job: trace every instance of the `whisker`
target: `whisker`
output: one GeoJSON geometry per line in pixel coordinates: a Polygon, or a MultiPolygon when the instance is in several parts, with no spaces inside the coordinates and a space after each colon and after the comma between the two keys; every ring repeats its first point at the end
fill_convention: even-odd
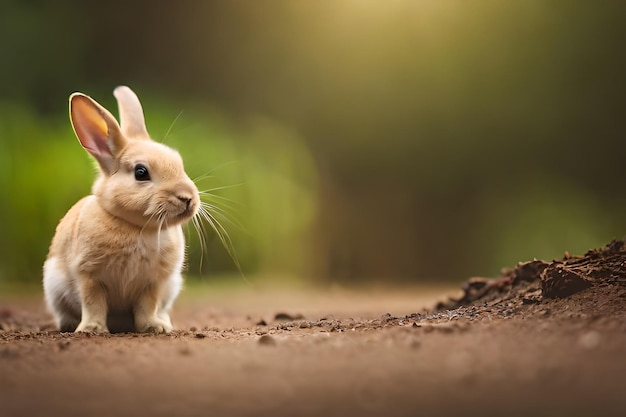
{"type": "Polygon", "coordinates": [[[170,125],[165,135],[162,140],[162,143],[166,143],[165,142],[170,134],[175,124],[182,115],[184,111],[185,110],[181,110],[173,121],[170,125]]]}
{"type": "MultiPolygon", "coordinates": [[[[193,219],[193,223],[196,230],[201,241],[201,262],[200,269],[202,269],[202,262],[204,254],[207,249],[205,241],[207,237],[207,232],[205,228],[205,222],[213,230],[246,283],[251,284],[245,276],[241,267],[241,264],[235,250],[234,244],[227,230],[221,222],[227,223],[235,227],[244,232],[249,234],[243,224],[237,220],[238,210],[239,203],[229,198],[213,193],[216,191],[224,190],[244,185],[245,182],[235,184],[215,187],[199,191],[200,203],[197,214],[193,219]]],[[[217,166],[208,172],[193,179],[196,184],[203,180],[212,178],[214,172],[228,165],[235,163],[237,161],[232,161],[217,166]]]]}
{"type": "Polygon", "coordinates": [[[154,213],[152,213],[141,229],[139,234],[139,238],[141,238],[143,233],[146,228],[150,223],[152,221],[156,214],[156,212],[154,213]]]}
{"type": "Polygon", "coordinates": [[[242,270],[240,262],[235,252],[234,245],[230,236],[227,231],[218,220],[210,212],[207,208],[201,205],[198,211],[199,216],[207,222],[213,229],[235,265],[246,282],[250,284],[242,270]]]}
{"type": "Polygon", "coordinates": [[[237,163],[239,162],[237,161],[230,161],[218,165],[206,173],[201,175],[201,176],[195,178],[193,181],[194,182],[209,178],[212,178],[213,176],[212,174],[218,170],[230,165],[237,163]]]}
{"type": "Polygon", "coordinates": [[[159,221],[157,235],[157,246],[159,253],[160,251],[161,235],[161,231],[162,231],[164,224],[166,228],[167,226],[167,217],[164,208],[160,210],[159,215],[159,221]]]}
{"type": "Polygon", "coordinates": [[[202,270],[204,258],[204,255],[207,250],[206,243],[205,244],[206,237],[203,226],[197,215],[192,218],[192,223],[197,234],[200,242],[201,253],[200,256],[199,272],[202,274],[202,270]]]}
{"type": "Polygon", "coordinates": [[[240,205],[240,203],[232,199],[216,194],[211,193],[208,191],[198,191],[202,199],[202,197],[209,198],[213,198],[228,202],[236,205],[240,205]]]}
{"type": "Polygon", "coordinates": [[[222,212],[225,214],[235,216],[241,216],[240,209],[242,207],[235,206],[236,202],[232,203],[226,202],[222,202],[220,201],[218,206],[217,202],[209,198],[205,198],[203,201],[201,198],[201,204],[205,204],[211,207],[213,207],[217,210],[222,212]]]}
{"type": "Polygon", "coordinates": [[[243,182],[239,183],[225,186],[221,186],[208,189],[201,191],[204,193],[208,193],[221,190],[228,189],[244,185],[246,184],[246,182],[243,182]]]}
{"type": "Polygon", "coordinates": [[[192,179],[193,182],[197,184],[199,182],[209,178],[214,178],[214,176],[208,173],[207,174],[203,174],[199,176],[192,179]]]}
{"type": "Polygon", "coordinates": [[[232,223],[233,221],[228,218],[229,213],[225,210],[224,209],[210,203],[202,201],[200,204],[206,208],[208,210],[214,213],[215,214],[222,216],[232,223]]]}
{"type": "Polygon", "coordinates": [[[228,212],[223,209],[219,207],[206,202],[202,201],[201,206],[206,210],[213,213],[213,215],[219,218],[224,221],[229,223],[247,234],[250,234],[244,225],[234,216],[230,216],[228,212]]]}

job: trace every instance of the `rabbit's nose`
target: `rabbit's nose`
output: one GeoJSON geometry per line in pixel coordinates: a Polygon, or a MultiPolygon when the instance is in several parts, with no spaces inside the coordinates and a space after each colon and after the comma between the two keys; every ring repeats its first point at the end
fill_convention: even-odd
{"type": "Polygon", "coordinates": [[[177,197],[181,202],[185,203],[186,207],[188,208],[192,200],[190,197],[181,195],[178,195],[177,197]]]}

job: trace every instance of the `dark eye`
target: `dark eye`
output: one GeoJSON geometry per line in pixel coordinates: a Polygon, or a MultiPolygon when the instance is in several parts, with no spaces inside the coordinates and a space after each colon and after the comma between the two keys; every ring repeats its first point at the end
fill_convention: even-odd
{"type": "Polygon", "coordinates": [[[148,170],[145,166],[141,164],[137,164],[134,169],[135,179],[138,181],[148,181],[151,179],[148,170]]]}

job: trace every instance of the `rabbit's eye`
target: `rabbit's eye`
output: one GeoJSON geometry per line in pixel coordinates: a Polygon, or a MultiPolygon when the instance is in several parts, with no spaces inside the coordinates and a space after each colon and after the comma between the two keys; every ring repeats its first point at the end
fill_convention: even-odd
{"type": "Polygon", "coordinates": [[[138,181],[149,181],[151,178],[148,170],[145,166],[141,164],[137,164],[134,169],[135,179],[138,181]]]}

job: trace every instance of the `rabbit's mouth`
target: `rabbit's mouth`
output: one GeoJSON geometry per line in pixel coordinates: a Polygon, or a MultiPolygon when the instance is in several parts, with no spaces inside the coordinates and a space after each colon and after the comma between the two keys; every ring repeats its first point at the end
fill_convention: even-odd
{"type": "Polygon", "coordinates": [[[195,209],[190,206],[187,206],[182,212],[175,216],[175,220],[178,222],[185,222],[190,220],[195,214],[195,209]]]}
{"type": "Polygon", "coordinates": [[[170,196],[166,204],[163,205],[163,210],[160,217],[165,219],[168,225],[185,223],[190,220],[196,213],[198,205],[197,201],[191,196],[182,193],[175,196],[170,196]]]}
{"type": "Polygon", "coordinates": [[[170,220],[178,224],[187,222],[196,214],[197,208],[197,204],[193,200],[183,201],[184,207],[177,206],[177,210],[172,210],[170,216],[170,220]]]}

